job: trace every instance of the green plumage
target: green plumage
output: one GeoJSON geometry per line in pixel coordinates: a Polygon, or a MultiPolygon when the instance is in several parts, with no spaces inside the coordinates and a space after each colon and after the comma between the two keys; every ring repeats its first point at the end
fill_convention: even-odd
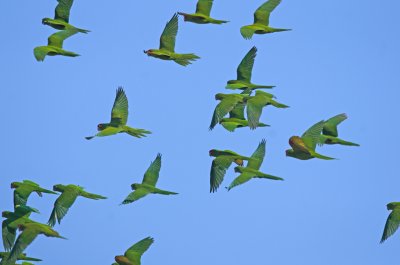
{"type": "Polygon", "coordinates": [[[262,178],[276,180],[283,180],[282,178],[267,174],[260,171],[259,170],[263,162],[265,156],[266,148],[266,142],[264,138],[259,144],[257,148],[252,155],[249,160],[246,167],[239,166],[235,167],[235,172],[242,173],[238,177],[233,180],[231,184],[227,187],[228,191],[237,186],[249,181],[253,178],[262,178]]]}
{"type": "Polygon", "coordinates": [[[344,113],[342,113],[331,118],[326,121],[325,121],[319,143],[317,144],[321,145],[326,144],[330,145],[337,144],[349,146],[359,146],[359,144],[343,140],[339,138],[338,137],[338,130],[337,128],[340,123],[347,119],[347,115],[344,113]]]}
{"type": "MultiPolygon", "coordinates": [[[[26,255],[27,254],[24,253],[20,254],[17,258],[17,260],[30,261],[35,261],[39,262],[43,260],[35,258],[34,258],[26,256],[26,255]]],[[[10,253],[8,252],[0,252],[0,257],[3,261],[4,258],[6,260],[9,256],[10,253]]],[[[23,262],[22,264],[24,264],[23,262]]]]}
{"type": "Polygon", "coordinates": [[[157,183],[159,177],[159,173],[161,168],[161,154],[157,154],[156,159],[151,163],[149,167],[145,173],[143,178],[142,183],[135,183],[131,185],[133,191],[127,196],[121,204],[126,204],[131,203],[140,199],[150,194],[172,195],[176,195],[177,193],[159,189],[155,187],[157,183]]]}
{"type": "Polygon", "coordinates": [[[198,0],[196,8],[196,12],[193,14],[189,14],[181,12],[178,12],[178,14],[183,16],[185,21],[191,22],[199,24],[210,24],[208,23],[215,24],[221,24],[229,22],[230,21],[220,20],[214,19],[210,17],[210,14],[213,3],[213,0],[198,0]]]}
{"type": "Polygon", "coordinates": [[[28,180],[24,180],[21,182],[12,182],[11,184],[11,188],[14,189],[14,207],[16,207],[19,205],[26,205],[29,197],[30,196],[32,192],[36,192],[40,197],[42,197],[42,193],[54,194],[58,194],[50,190],[45,189],[41,187],[36,183],[32,181],[28,180]]]}
{"type": "Polygon", "coordinates": [[[250,25],[243,26],[240,30],[242,36],[246,39],[251,39],[254,34],[265,34],[290,30],[291,29],[275,28],[269,26],[269,18],[272,11],[280,4],[281,0],[269,0],[263,4],[255,11],[254,16],[254,23],[250,25]]]}
{"type": "Polygon", "coordinates": [[[154,242],[154,239],[150,237],[147,237],[138,242],[133,245],[128,249],[125,251],[124,255],[116,256],[115,257],[116,264],[121,265],[140,265],[141,263],[141,258],[142,256],[149,248],[154,242]]]}
{"type": "Polygon", "coordinates": [[[391,236],[396,232],[400,224],[400,202],[392,202],[387,204],[387,209],[392,211],[391,212],[386,221],[383,233],[381,239],[380,243],[384,242],[391,236]]]}
{"type": "Polygon", "coordinates": [[[97,128],[99,132],[95,136],[84,137],[89,140],[95,137],[101,137],[113,135],[119,133],[126,133],[137,138],[146,137],[146,134],[151,134],[151,132],[143,129],[134,128],[127,126],[128,112],[128,100],[125,93],[124,89],[121,87],[119,87],[116,92],[116,96],[114,102],[111,114],[111,121],[108,123],[102,123],[98,124],[97,128]]]}
{"type": "Polygon", "coordinates": [[[83,187],[71,184],[69,185],[65,185],[57,184],[59,185],[54,185],[53,190],[60,192],[62,193],[56,200],[48,222],[49,226],[54,226],[58,221],[59,225],[61,221],[67,213],[69,209],[74,203],[78,196],[84,197],[90,199],[97,200],[102,199],[106,199],[106,197],[84,191],[83,187]]]}
{"type": "Polygon", "coordinates": [[[175,53],[175,43],[176,37],[178,30],[178,16],[179,15],[175,14],[171,19],[166,25],[162,34],[160,38],[160,44],[159,49],[150,49],[143,52],[150,56],[164,60],[172,60],[177,63],[183,66],[186,66],[192,63],[191,62],[201,58],[196,55],[192,53],[188,54],[183,54],[175,53]]]}

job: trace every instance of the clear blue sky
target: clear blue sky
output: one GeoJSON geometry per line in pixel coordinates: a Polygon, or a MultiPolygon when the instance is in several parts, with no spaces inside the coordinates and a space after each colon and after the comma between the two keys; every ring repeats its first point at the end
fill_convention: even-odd
{"type": "MultiPolygon", "coordinates": [[[[40,237],[25,251],[30,255],[44,259],[43,264],[112,264],[115,255],[122,254],[133,243],[147,236],[155,237],[155,243],[143,257],[142,264],[240,265],[257,264],[305,264],[310,265],[397,264],[400,234],[396,234],[382,245],[378,243],[388,214],[386,203],[400,200],[398,165],[398,142],[395,137],[400,128],[398,117],[400,42],[398,33],[400,1],[283,1],[271,16],[271,26],[293,28],[291,32],[255,36],[250,42],[241,38],[238,28],[252,22],[254,10],[264,1],[241,1],[215,0],[212,16],[232,21],[222,26],[185,23],[180,17],[176,48],[179,52],[196,52],[202,59],[185,68],[171,62],[154,59],[143,54],[144,49],[157,48],[164,25],[176,11],[194,12],[196,1],[74,1],[69,22],[93,32],[73,36],[64,43],[64,48],[83,55],[77,58],[47,57],[43,63],[35,62],[33,47],[47,44],[47,37],[56,30],[41,24],[41,18],[52,16],[57,1],[0,1],[0,22],[2,26],[0,74],[1,151],[0,210],[12,209],[12,191],[9,186],[12,181],[31,179],[48,188],[55,184],[80,184],[88,191],[108,196],[109,200],[95,201],[79,198],[56,229],[69,240],[40,237]],[[214,93],[230,93],[224,89],[227,80],[235,78],[237,64],[254,44],[259,49],[252,76],[255,83],[277,85],[273,92],[280,101],[292,106],[287,110],[266,109],[261,120],[273,126],[255,130],[241,129],[231,134],[219,126],[209,133],[208,128],[215,104],[214,93]],[[286,178],[284,182],[253,180],[228,192],[222,188],[215,194],[209,194],[209,172],[212,159],[208,155],[209,148],[230,149],[249,156],[263,137],[267,140],[267,153],[261,171],[286,178]],[[340,127],[341,138],[361,143],[361,148],[325,146],[319,152],[340,159],[335,161],[310,160],[302,161],[285,157],[289,136],[300,134],[315,122],[345,112],[350,117],[340,127]],[[108,122],[116,88],[124,85],[129,101],[129,124],[134,127],[149,129],[154,133],[143,140],[121,135],[88,141],[83,138],[95,133],[97,122],[108,122]],[[143,173],[159,151],[163,156],[159,187],[181,193],[177,196],[150,196],[127,206],[118,205],[130,191],[130,184],[141,181],[143,173]]],[[[41,214],[33,216],[37,221],[46,222],[56,196],[50,195],[40,198],[33,193],[28,204],[41,210],[41,214]]],[[[222,186],[228,185],[236,175],[231,167],[222,186]]]]}

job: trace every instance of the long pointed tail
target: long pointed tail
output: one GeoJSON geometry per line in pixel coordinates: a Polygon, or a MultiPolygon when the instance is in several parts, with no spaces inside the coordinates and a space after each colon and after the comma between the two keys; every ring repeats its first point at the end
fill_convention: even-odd
{"type": "Polygon", "coordinates": [[[145,134],[151,134],[151,132],[143,129],[133,128],[132,128],[128,126],[124,126],[124,132],[128,133],[130,135],[139,138],[148,136],[145,134]]]}
{"type": "Polygon", "coordinates": [[[165,195],[175,195],[179,193],[173,192],[172,192],[164,190],[159,189],[155,189],[154,193],[165,195]]]}
{"type": "Polygon", "coordinates": [[[222,24],[227,23],[230,21],[220,20],[212,19],[210,22],[210,23],[215,24],[222,24]]]}
{"type": "Polygon", "coordinates": [[[192,53],[188,54],[176,54],[174,61],[179,64],[183,66],[186,66],[192,63],[192,61],[194,61],[198,59],[200,59],[200,57],[192,53]]]}
{"type": "Polygon", "coordinates": [[[337,143],[342,145],[351,146],[360,146],[359,144],[347,141],[340,139],[338,139],[337,143]]]}
{"type": "Polygon", "coordinates": [[[337,158],[334,158],[322,155],[315,152],[313,152],[312,155],[317,158],[325,160],[334,160],[337,158]]]}

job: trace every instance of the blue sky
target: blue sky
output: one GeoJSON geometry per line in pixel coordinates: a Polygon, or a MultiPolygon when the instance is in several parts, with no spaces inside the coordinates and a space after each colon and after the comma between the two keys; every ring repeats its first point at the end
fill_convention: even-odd
{"type": "MultiPolygon", "coordinates": [[[[213,17],[232,21],[224,25],[202,25],[180,22],[175,51],[185,53],[194,52],[202,58],[186,68],[171,62],[147,57],[142,50],[158,47],[160,33],[175,11],[194,12],[196,1],[100,1],[94,6],[91,1],[74,1],[69,22],[79,27],[92,30],[88,35],[78,34],[65,41],[64,48],[83,55],[77,58],[47,57],[43,63],[35,62],[33,47],[47,44],[47,37],[56,30],[41,24],[41,18],[53,16],[56,1],[0,1],[0,24],[4,26],[0,46],[3,52],[0,67],[0,111],[3,115],[0,135],[1,151],[0,210],[12,209],[12,191],[9,186],[12,181],[31,179],[48,188],[55,184],[79,184],[89,191],[107,196],[109,200],[95,201],[79,198],[56,229],[69,240],[40,237],[25,251],[30,255],[44,259],[40,264],[112,264],[115,255],[122,254],[133,243],[147,236],[155,237],[155,242],[142,258],[142,264],[278,264],[342,264],[396,264],[400,235],[396,234],[382,245],[378,243],[388,214],[386,203],[400,200],[396,133],[400,128],[398,121],[399,48],[398,27],[400,2],[386,1],[380,4],[375,1],[283,1],[271,16],[271,26],[293,28],[291,32],[255,36],[249,42],[241,38],[239,28],[252,22],[254,10],[264,1],[240,1],[216,0],[212,12],[213,17]],[[224,89],[226,81],[235,78],[237,64],[254,44],[258,49],[252,80],[256,83],[276,85],[272,93],[291,108],[282,110],[266,108],[261,120],[273,126],[256,130],[242,129],[230,134],[219,126],[209,133],[208,128],[215,104],[214,94],[231,92],[224,89]],[[215,194],[209,194],[209,172],[212,158],[207,155],[210,148],[229,149],[249,156],[264,137],[267,141],[267,155],[260,170],[285,178],[284,182],[253,180],[228,192],[222,188],[215,194]],[[362,147],[324,146],[319,152],[339,159],[334,161],[311,160],[301,161],[285,157],[289,136],[299,135],[314,123],[344,112],[350,117],[339,128],[341,138],[360,143],[362,147]],[[153,134],[143,139],[120,135],[88,141],[83,138],[94,133],[99,122],[108,122],[117,86],[124,86],[129,100],[129,125],[150,130],[153,134]],[[164,155],[158,187],[181,193],[177,196],[150,196],[127,206],[118,205],[130,191],[130,184],[141,181],[143,174],[158,152],[164,155]]],[[[28,203],[42,212],[32,218],[46,223],[56,196],[50,195],[40,198],[33,194],[28,203]]],[[[232,167],[225,177],[224,187],[236,176],[232,167]]]]}

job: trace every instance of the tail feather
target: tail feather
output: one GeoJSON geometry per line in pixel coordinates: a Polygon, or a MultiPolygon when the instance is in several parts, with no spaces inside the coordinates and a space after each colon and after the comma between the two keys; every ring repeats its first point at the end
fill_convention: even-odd
{"type": "Polygon", "coordinates": [[[349,146],[360,146],[359,144],[347,141],[340,139],[338,139],[338,144],[349,146]]]}
{"type": "Polygon", "coordinates": [[[151,134],[151,132],[143,129],[134,128],[128,127],[130,126],[125,126],[124,128],[124,132],[128,133],[130,135],[139,138],[148,136],[145,134],[151,134]]]}
{"type": "Polygon", "coordinates": [[[325,156],[315,152],[313,152],[312,155],[313,156],[316,158],[317,158],[325,160],[336,160],[336,158],[332,158],[332,157],[325,156]]]}
{"type": "Polygon", "coordinates": [[[192,53],[190,54],[177,54],[174,60],[177,63],[183,66],[186,66],[192,63],[191,61],[196,61],[194,60],[200,59],[200,57],[192,53]]]}

